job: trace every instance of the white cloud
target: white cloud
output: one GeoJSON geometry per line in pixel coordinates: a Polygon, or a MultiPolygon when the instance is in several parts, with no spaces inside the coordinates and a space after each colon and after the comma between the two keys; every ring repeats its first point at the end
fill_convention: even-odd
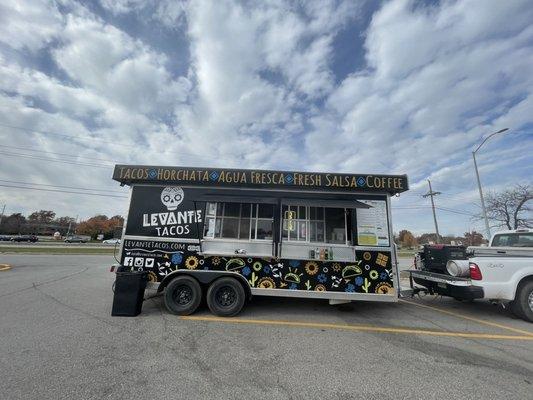
{"type": "Polygon", "coordinates": [[[54,2],[41,2],[18,0],[5,0],[0,3],[0,42],[15,49],[26,49],[34,52],[46,45],[56,36],[62,28],[63,23],[63,19],[54,2]],[[31,20],[31,27],[27,24],[31,20]]]}
{"type": "MultiPolygon", "coordinates": [[[[503,119],[507,111],[500,106],[522,96],[531,97],[533,79],[526,66],[531,65],[532,49],[524,45],[533,41],[533,32],[522,14],[505,33],[504,37],[494,35],[493,30],[482,30],[496,23],[503,24],[505,17],[513,13],[533,14],[526,2],[514,2],[496,21],[491,13],[477,12],[482,7],[479,2],[445,3],[440,7],[417,9],[408,1],[389,2],[373,17],[366,39],[368,70],[350,75],[328,99],[328,112],[319,118],[337,122],[338,137],[337,146],[352,145],[353,157],[345,164],[346,168],[359,169],[393,163],[394,170],[408,172],[418,177],[431,166],[443,166],[467,145],[472,143],[498,123],[511,122],[503,119]],[[382,146],[393,149],[396,157],[388,161],[379,156],[382,146]],[[435,148],[448,157],[436,157],[435,148]],[[490,121],[500,113],[500,120],[490,121]]],[[[307,136],[307,144],[310,151],[332,142],[321,128],[307,136]]],[[[524,119],[513,127],[518,128],[531,119],[524,115],[524,119]]]]}
{"type": "Polygon", "coordinates": [[[166,57],[153,51],[141,42],[130,37],[121,31],[96,19],[69,16],[62,38],[65,44],[54,51],[54,57],[59,66],[77,83],[134,111],[145,113],[168,113],[175,103],[185,101],[190,87],[190,82],[184,76],[174,81],[165,67],[166,57]]]}

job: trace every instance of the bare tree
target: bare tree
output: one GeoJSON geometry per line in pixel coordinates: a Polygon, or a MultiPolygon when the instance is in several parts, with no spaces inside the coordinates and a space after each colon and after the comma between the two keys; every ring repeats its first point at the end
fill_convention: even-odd
{"type": "Polygon", "coordinates": [[[505,227],[508,229],[529,228],[533,227],[533,220],[531,204],[531,200],[533,200],[533,191],[530,185],[517,185],[511,189],[506,190],[502,192],[492,192],[487,195],[486,200],[487,218],[493,222],[493,226],[498,227],[505,227]]]}

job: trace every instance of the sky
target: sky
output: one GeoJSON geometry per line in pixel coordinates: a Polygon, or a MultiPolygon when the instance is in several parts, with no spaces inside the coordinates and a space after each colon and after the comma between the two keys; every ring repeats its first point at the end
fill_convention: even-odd
{"type": "Polygon", "coordinates": [[[505,127],[510,130],[491,138],[476,155],[484,191],[500,191],[533,179],[533,9],[529,0],[393,1],[278,1],[190,1],[149,0],[51,1],[3,0],[0,4],[0,209],[5,204],[5,214],[46,209],[83,219],[96,214],[126,214],[128,189],[111,180],[114,163],[216,167],[262,168],[307,171],[386,174],[408,174],[411,190],[393,199],[393,230],[408,229],[418,234],[435,231],[429,199],[421,196],[427,192],[427,178],[441,195],[435,197],[440,234],[461,234],[472,229],[483,231],[483,222],[471,217],[479,211],[479,199],[471,153],[484,137],[505,127]]]}

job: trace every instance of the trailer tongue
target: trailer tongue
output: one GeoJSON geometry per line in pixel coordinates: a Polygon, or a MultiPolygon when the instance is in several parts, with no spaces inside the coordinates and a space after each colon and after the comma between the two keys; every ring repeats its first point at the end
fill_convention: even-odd
{"type": "Polygon", "coordinates": [[[455,298],[459,300],[470,300],[484,298],[483,289],[477,286],[473,286],[470,278],[453,276],[426,271],[409,271],[410,286],[414,293],[420,292],[421,288],[415,287],[415,283],[425,288],[425,290],[431,294],[438,294],[455,298]]]}

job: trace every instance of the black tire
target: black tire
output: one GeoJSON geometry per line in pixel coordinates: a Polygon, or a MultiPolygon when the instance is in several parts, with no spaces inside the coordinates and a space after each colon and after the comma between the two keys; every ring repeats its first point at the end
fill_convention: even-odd
{"type": "Polygon", "coordinates": [[[164,297],[165,304],[170,313],[180,315],[190,315],[196,311],[202,299],[202,289],[197,280],[189,276],[178,276],[171,281],[167,286],[165,290],[164,297]]]}
{"type": "Polygon", "coordinates": [[[509,308],[512,314],[516,317],[522,319],[524,319],[524,317],[521,312],[518,301],[514,300],[516,301],[511,301],[509,304],[509,308]]]}
{"type": "Polygon", "coordinates": [[[511,304],[511,309],[516,315],[525,320],[529,322],[533,322],[533,281],[529,281],[522,284],[518,287],[515,299],[511,304]]]}
{"type": "Polygon", "coordinates": [[[245,290],[237,279],[230,277],[224,277],[216,280],[209,286],[206,298],[209,309],[214,314],[218,316],[229,317],[237,315],[243,308],[246,298],[245,290]]]}

